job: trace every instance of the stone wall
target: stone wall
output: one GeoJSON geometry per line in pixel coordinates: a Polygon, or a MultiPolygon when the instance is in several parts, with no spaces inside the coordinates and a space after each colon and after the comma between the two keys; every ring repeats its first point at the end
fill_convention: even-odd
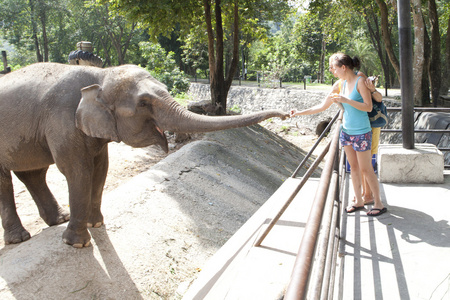
{"type": "MultiPolygon", "coordinates": [[[[228,96],[227,108],[229,109],[234,106],[240,109],[242,114],[247,114],[263,110],[275,109],[279,109],[286,112],[294,108],[300,110],[313,106],[322,102],[328,93],[328,91],[312,90],[305,90],[294,88],[285,88],[277,89],[253,87],[231,86],[228,96]]],[[[274,120],[285,124],[292,124],[293,120],[297,123],[313,132],[320,122],[332,118],[338,111],[338,107],[334,105],[324,112],[313,115],[298,117],[292,120],[284,120],[286,121],[274,120]]],[[[197,101],[207,100],[210,99],[209,84],[191,83],[189,94],[197,101]]]]}

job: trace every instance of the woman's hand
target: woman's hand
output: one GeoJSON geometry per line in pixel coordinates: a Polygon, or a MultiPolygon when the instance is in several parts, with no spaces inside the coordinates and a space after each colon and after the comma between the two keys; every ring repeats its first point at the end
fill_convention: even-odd
{"type": "Polygon", "coordinates": [[[289,115],[291,118],[296,116],[297,111],[298,112],[296,109],[292,109],[289,114],[289,115]]]}
{"type": "Polygon", "coordinates": [[[346,99],[346,98],[341,95],[337,93],[333,93],[332,92],[331,97],[332,102],[337,104],[338,103],[344,103],[346,99]]]}
{"type": "Polygon", "coordinates": [[[369,77],[365,80],[365,84],[367,88],[368,88],[371,93],[375,92],[376,91],[376,87],[375,87],[371,78],[369,77]]]}

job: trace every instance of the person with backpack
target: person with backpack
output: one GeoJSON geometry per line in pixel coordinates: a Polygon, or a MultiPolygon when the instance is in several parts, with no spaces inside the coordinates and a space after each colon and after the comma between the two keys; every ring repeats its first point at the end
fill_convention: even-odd
{"type": "Polygon", "coordinates": [[[362,177],[366,178],[368,184],[372,192],[374,200],[373,206],[367,213],[368,216],[379,216],[387,211],[381,201],[379,183],[371,162],[372,129],[369,121],[368,112],[372,111],[372,102],[371,91],[368,89],[362,76],[358,76],[354,70],[360,68],[360,60],[356,57],[352,58],[348,55],[341,53],[335,53],[330,58],[330,71],[342,81],[334,85],[333,90],[322,103],[313,107],[300,111],[293,109],[289,112],[291,117],[313,114],[326,110],[334,103],[338,104],[344,111],[343,124],[340,136],[340,142],[345,152],[351,168],[351,177],[354,191],[355,199],[346,209],[346,213],[352,213],[366,208],[362,195],[362,186],[363,182],[362,177]],[[342,85],[337,93],[335,85],[342,85]]]}

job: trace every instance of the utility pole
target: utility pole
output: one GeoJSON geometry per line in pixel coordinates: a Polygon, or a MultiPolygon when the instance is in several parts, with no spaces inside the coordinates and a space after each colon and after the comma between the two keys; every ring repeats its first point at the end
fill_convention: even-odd
{"type": "Polygon", "coordinates": [[[413,69],[412,65],[413,57],[412,42],[411,23],[410,0],[398,0],[398,15],[399,37],[400,67],[402,107],[402,126],[403,148],[408,149],[414,149],[414,110],[413,77],[413,69]]]}

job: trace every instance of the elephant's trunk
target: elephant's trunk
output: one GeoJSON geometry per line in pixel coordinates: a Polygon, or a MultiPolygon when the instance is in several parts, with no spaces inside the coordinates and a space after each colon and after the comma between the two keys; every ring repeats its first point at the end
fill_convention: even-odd
{"type": "Polygon", "coordinates": [[[163,130],[181,133],[198,133],[215,131],[233,128],[243,127],[253,125],[272,117],[278,117],[283,119],[287,118],[289,114],[279,110],[271,110],[263,111],[246,115],[222,116],[206,116],[193,113],[177,105],[173,108],[177,112],[170,118],[160,118],[158,124],[163,130]]]}

